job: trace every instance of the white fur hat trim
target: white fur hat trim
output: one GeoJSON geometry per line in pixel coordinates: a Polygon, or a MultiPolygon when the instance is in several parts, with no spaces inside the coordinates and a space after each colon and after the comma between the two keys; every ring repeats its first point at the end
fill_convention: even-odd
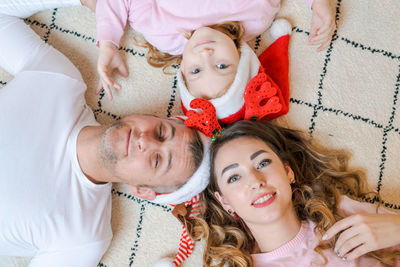
{"type": "Polygon", "coordinates": [[[153,267],[175,267],[174,263],[173,265],[173,260],[175,259],[168,258],[164,258],[158,261],[154,264],[153,263],[153,267]]]}
{"type": "MultiPolygon", "coordinates": [[[[259,72],[260,63],[257,56],[251,48],[244,42],[242,42],[240,50],[241,54],[235,78],[232,84],[225,94],[220,97],[210,100],[210,101],[214,106],[216,110],[217,119],[224,119],[237,112],[244,106],[244,92],[248,82],[259,72]]],[[[180,70],[179,68],[177,75],[178,87],[182,103],[187,110],[190,110],[190,102],[195,98],[187,89],[180,70]]]]}
{"type": "Polygon", "coordinates": [[[207,139],[207,141],[203,142],[203,157],[202,161],[200,165],[195,172],[183,186],[176,191],[167,194],[163,194],[158,196],[153,200],[151,202],[159,204],[179,204],[192,199],[196,195],[203,191],[209,183],[210,167],[210,157],[209,152],[210,140],[207,139]]]}

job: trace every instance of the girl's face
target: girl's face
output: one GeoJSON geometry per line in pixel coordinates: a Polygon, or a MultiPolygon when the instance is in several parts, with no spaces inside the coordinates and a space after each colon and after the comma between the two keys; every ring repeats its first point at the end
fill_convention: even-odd
{"type": "Polygon", "coordinates": [[[225,34],[208,27],[202,27],[195,31],[185,46],[180,67],[183,76],[185,77],[186,85],[190,93],[197,98],[212,99],[222,96],[230,86],[234,80],[239,60],[239,53],[232,39],[225,34]]]}
{"type": "Polygon", "coordinates": [[[215,195],[222,205],[225,210],[231,210],[237,213],[251,229],[253,225],[277,222],[286,212],[294,212],[291,199],[292,195],[292,190],[290,185],[294,180],[294,174],[292,170],[288,165],[284,165],[276,154],[262,141],[256,138],[244,137],[240,137],[223,145],[218,152],[215,159],[215,174],[221,193],[215,192],[215,195]]]}

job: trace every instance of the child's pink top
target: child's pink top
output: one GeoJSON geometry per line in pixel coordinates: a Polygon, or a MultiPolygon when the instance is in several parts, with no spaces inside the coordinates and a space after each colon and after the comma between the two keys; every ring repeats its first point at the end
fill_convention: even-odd
{"type": "Polygon", "coordinates": [[[105,40],[111,41],[118,46],[128,19],[132,28],[143,35],[146,40],[162,52],[166,52],[172,55],[179,55],[183,53],[183,49],[187,40],[180,32],[190,32],[201,27],[215,24],[227,21],[240,21],[245,29],[245,41],[250,40],[259,34],[263,33],[271,24],[276,14],[280,8],[280,0],[163,0],[159,1],[153,0],[97,0],[96,12],[97,36],[98,41],[105,40]]]}
{"type": "MultiPolygon", "coordinates": [[[[314,251],[321,237],[317,237],[313,231],[315,224],[311,222],[303,222],[300,230],[296,237],[281,247],[272,251],[267,253],[253,254],[254,266],[259,267],[270,266],[268,267],[279,266],[320,266],[324,261],[321,255],[314,251]]],[[[369,257],[363,256],[351,261],[345,261],[340,258],[331,249],[322,251],[329,261],[326,266],[339,267],[343,266],[350,267],[373,267],[384,266],[378,261],[369,257]]],[[[364,203],[353,200],[345,196],[343,196],[339,207],[343,216],[348,216],[360,213],[376,213],[376,205],[368,203],[364,203]]],[[[380,207],[377,213],[390,213],[392,212],[380,207]]],[[[395,266],[400,266],[400,262],[397,262],[395,266]]],[[[395,248],[400,250],[400,244],[395,248]]]]}

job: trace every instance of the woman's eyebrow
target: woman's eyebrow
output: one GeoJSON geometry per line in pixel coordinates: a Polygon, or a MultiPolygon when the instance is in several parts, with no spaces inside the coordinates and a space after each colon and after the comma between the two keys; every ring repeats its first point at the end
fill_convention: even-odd
{"type": "Polygon", "coordinates": [[[250,156],[250,160],[252,160],[258,156],[259,155],[263,153],[268,153],[268,152],[264,150],[260,150],[254,153],[250,156]]]}
{"type": "Polygon", "coordinates": [[[221,176],[227,171],[233,168],[236,168],[240,165],[237,163],[233,163],[235,164],[232,164],[224,168],[221,173],[221,176]]]}

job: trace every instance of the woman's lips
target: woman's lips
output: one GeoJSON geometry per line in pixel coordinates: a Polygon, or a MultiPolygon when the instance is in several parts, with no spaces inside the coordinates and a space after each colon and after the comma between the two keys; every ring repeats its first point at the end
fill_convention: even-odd
{"type": "Polygon", "coordinates": [[[253,207],[260,208],[265,207],[273,203],[274,199],[275,201],[276,192],[267,192],[269,193],[265,193],[256,198],[251,204],[253,207]]]}

